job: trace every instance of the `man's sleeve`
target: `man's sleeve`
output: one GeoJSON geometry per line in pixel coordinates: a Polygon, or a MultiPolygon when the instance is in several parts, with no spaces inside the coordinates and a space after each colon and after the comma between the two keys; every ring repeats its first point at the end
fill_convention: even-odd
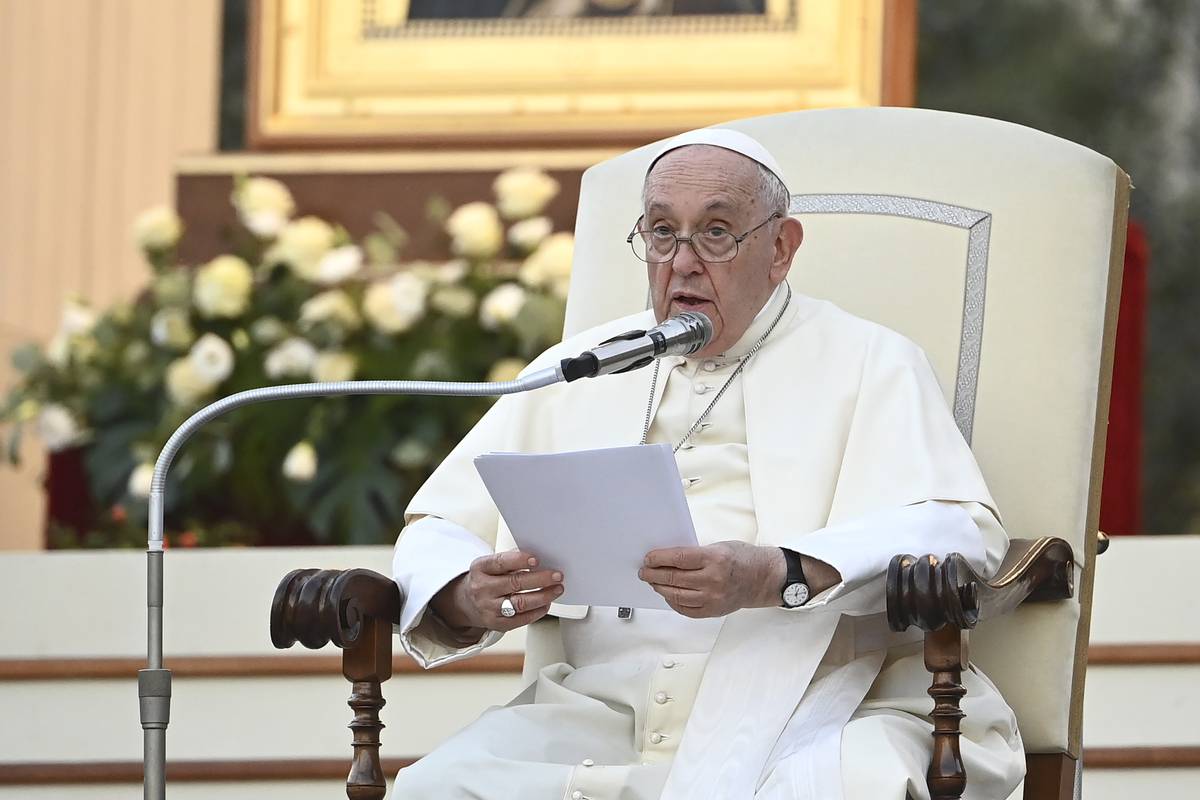
{"type": "Polygon", "coordinates": [[[406,510],[407,525],[398,538],[393,557],[393,576],[403,596],[402,614],[398,631],[403,648],[426,669],[470,656],[499,640],[500,634],[489,631],[477,644],[459,648],[426,610],[432,597],[450,582],[467,571],[474,558],[494,552],[499,515],[474,466],[473,459],[483,452],[510,449],[513,421],[522,414],[522,395],[502,397],[461,441],[414,496],[406,510]]]}
{"type": "Polygon", "coordinates": [[[393,578],[402,590],[403,603],[398,632],[403,648],[425,669],[471,656],[498,641],[502,634],[490,630],[476,644],[459,648],[445,636],[441,625],[427,609],[434,595],[454,579],[465,573],[474,559],[492,553],[492,546],[460,525],[433,516],[425,516],[407,525],[395,548],[393,562],[393,578]]]}
{"type": "Polygon", "coordinates": [[[842,582],[811,601],[804,608],[827,608],[851,614],[879,613],[885,610],[884,586],[890,558],[900,553],[942,555],[958,551],[986,575],[995,572],[1007,549],[1008,539],[971,449],[962,436],[925,354],[911,341],[884,329],[870,345],[826,528],[785,538],[783,546],[824,561],[840,571],[842,582]]]}
{"type": "Polygon", "coordinates": [[[825,562],[837,569],[842,577],[841,582],[812,598],[802,609],[825,609],[853,615],[866,615],[885,611],[886,572],[893,556],[905,553],[915,555],[961,553],[977,571],[993,575],[1008,548],[1008,536],[990,509],[976,502],[960,503],[932,500],[876,513],[783,541],[784,547],[825,562]]]}

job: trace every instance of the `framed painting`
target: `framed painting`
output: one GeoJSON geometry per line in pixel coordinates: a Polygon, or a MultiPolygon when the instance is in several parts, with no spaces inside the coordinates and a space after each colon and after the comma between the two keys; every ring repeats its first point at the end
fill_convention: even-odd
{"type": "Polygon", "coordinates": [[[255,0],[251,18],[248,139],[252,148],[373,146],[414,147],[613,146],[638,144],[679,131],[734,118],[813,107],[912,103],[917,0],[255,0]]]}

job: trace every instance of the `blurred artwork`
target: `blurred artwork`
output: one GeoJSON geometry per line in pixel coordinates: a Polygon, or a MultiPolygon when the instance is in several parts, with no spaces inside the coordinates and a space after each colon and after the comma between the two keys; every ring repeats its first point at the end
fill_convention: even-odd
{"type": "Polygon", "coordinates": [[[766,12],[766,0],[411,0],[407,17],[411,20],[426,19],[562,18],[709,15],[760,15],[766,12]]]}
{"type": "Polygon", "coordinates": [[[370,141],[372,145],[432,147],[611,147],[640,144],[684,130],[731,119],[805,108],[911,103],[916,5],[878,0],[338,0],[263,0],[251,66],[253,108],[248,115],[248,140],[257,147],[328,145],[370,141]]]}

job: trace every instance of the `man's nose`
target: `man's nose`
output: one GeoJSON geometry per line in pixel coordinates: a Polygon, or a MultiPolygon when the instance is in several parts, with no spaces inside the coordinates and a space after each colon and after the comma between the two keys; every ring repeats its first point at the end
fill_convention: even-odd
{"type": "Polygon", "coordinates": [[[680,274],[691,274],[702,271],[706,265],[698,256],[690,239],[678,242],[678,247],[672,262],[672,270],[680,274]]]}

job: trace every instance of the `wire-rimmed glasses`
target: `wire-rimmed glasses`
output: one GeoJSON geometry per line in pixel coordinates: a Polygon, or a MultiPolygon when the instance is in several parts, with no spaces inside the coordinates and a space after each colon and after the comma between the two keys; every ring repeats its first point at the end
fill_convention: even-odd
{"type": "MultiPolygon", "coordinates": [[[[751,234],[773,221],[783,217],[782,212],[775,212],[761,223],[740,235],[736,235],[720,226],[713,226],[685,237],[679,236],[667,226],[661,225],[645,230],[635,227],[626,240],[637,257],[648,263],[663,263],[671,261],[675,256],[681,243],[690,243],[698,258],[707,263],[721,263],[731,261],[737,256],[741,243],[751,234]]],[[[637,225],[641,224],[643,218],[639,218],[637,225]]]]}

